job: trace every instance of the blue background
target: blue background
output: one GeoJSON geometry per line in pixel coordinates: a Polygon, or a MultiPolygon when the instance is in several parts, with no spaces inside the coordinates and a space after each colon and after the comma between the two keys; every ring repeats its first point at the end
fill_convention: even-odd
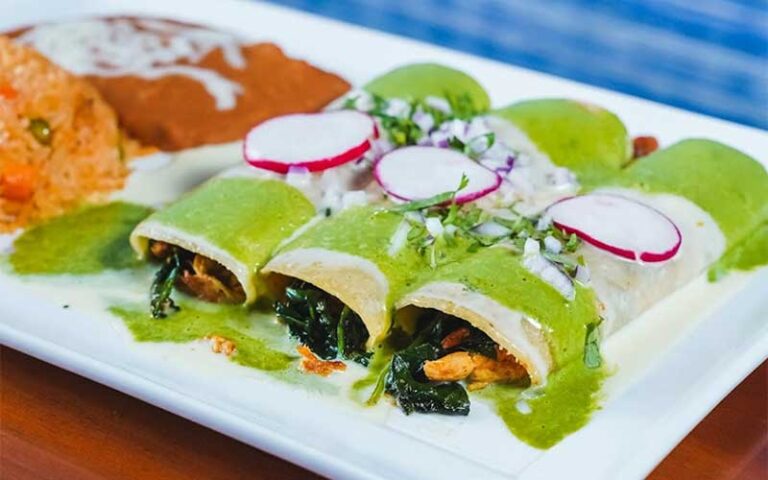
{"type": "Polygon", "coordinates": [[[482,56],[631,94],[742,123],[768,129],[768,0],[460,0],[268,0],[273,3],[296,8],[345,21],[414,38],[482,56]]]}

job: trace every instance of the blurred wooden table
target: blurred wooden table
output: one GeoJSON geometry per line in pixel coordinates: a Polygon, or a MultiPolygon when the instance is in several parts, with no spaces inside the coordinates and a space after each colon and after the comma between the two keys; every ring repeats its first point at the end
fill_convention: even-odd
{"type": "MultiPolygon", "coordinates": [[[[0,479],[116,479],[161,478],[165,480],[182,479],[312,479],[316,476],[298,467],[133,398],[7,348],[0,349],[0,479]]],[[[709,415],[669,456],[651,475],[652,479],[699,480],[768,479],[768,361],[754,372],[709,415]]]]}

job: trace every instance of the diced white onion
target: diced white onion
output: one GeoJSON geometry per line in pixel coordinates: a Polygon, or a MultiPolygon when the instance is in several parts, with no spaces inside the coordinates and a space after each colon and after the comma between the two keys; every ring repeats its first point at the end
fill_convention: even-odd
{"type": "Polygon", "coordinates": [[[407,241],[408,234],[411,228],[410,222],[403,220],[398,226],[391,238],[387,253],[390,257],[394,257],[405,245],[407,241]]]}
{"type": "Polygon", "coordinates": [[[550,228],[552,224],[552,220],[551,216],[545,214],[541,216],[537,222],[536,228],[538,231],[542,231],[546,230],[550,228]]]}
{"type": "Polygon", "coordinates": [[[410,111],[410,104],[404,100],[397,98],[388,99],[387,106],[384,111],[386,115],[398,118],[405,118],[409,115],[410,111]]]}
{"type": "Polygon", "coordinates": [[[478,117],[471,120],[467,125],[465,134],[467,138],[473,138],[487,135],[491,131],[484,119],[478,117]]]}
{"type": "Polygon", "coordinates": [[[364,91],[359,91],[355,100],[354,108],[359,111],[364,112],[368,112],[374,109],[375,105],[373,98],[370,94],[364,91]]]}
{"type": "Polygon", "coordinates": [[[297,188],[300,188],[308,186],[311,180],[311,174],[306,167],[296,166],[291,166],[286,174],[285,179],[286,183],[297,188]]]}
{"type": "Polygon", "coordinates": [[[445,98],[432,96],[427,96],[424,101],[426,105],[437,110],[441,111],[445,113],[451,113],[452,109],[450,104],[445,98]]]}
{"type": "Polygon", "coordinates": [[[544,238],[544,245],[546,250],[551,253],[558,254],[562,251],[562,243],[551,235],[549,235],[544,238]]]}
{"type": "Polygon", "coordinates": [[[433,146],[441,148],[446,148],[449,146],[449,142],[450,134],[443,130],[439,130],[430,134],[430,139],[433,146]]]}
{"type": "Polygon", "coordinates": [[[425,222],[425,226],[430,235],[434,238],[436,238],[442,235],[444,231],[444,228],[439,218],[435,217],[428,217],[425,222]]]}
{"type": "Polygon", "coordinates": [[[590,271],[588,267],[583,265],[578,265],[576,269],[575,280],[581,283],[586,285],[590,282],[591,276],[590,271]]]}
{"type": "Polygon", "coordinates": [[[340,191],[335,189],[326,189],[323,193],[320,205],[320,210],[328,210],[332,213],[338,212],[342,208],[341,199],[342,195],[340,191]]]}
{"type": "Polygon", "coordinates": [[[516,402],[515,407],[518,412],[524,415],[528,415],[532,412],[532,408],[530,406],[526,401],[521,399],[516,402]]]}
{"type": "Polygon", "coordinates": [[[419,107],[412,117],[413,122],[424,132],[427,133],[431,131],[435,125],[435,121],[434,117],[430,114],[424,111],[419,107]]]}
{"type": "Polygon", "coordinates": [[[487,136],[478,136],[473,138],[468,142],[468,146],[471,152],[475,154],[479,154],[485,152],[489,148],[488,144],[489,140],[487,136]]]}
{"type": "Polygon", "coordinates": [[[483,223],[476,227],[475,231],[480,234],[492,237],[500,237],[508,235],[511,231],[511,230],[498,223],[492,221],[488,221],[483,223]]]}
{"type": "Polygon", "coordinates": [[[570,278],[563,273],[559,269],[540,254],[529,254],[525,253],[523,257],[523,265],[532,273],[551,285],[554,288],[566,299],[571,300],[575,297],[575,289],[570,278]]]}
{"type": "Polygon", "coordinates": [[[538,255],[540,252],[540,245],[538,241],[529,237],[525,242],[524,247],[524,255],[528,256],[531,255],[538,255]]]}
{"type": "Polygon", "coordinates": [[[368,203],[366,192],[362,190],[355,190],[353,191],[345,192],[342,196],[341,201],[342,209],[350,208],[351,206],[364,205],[368,203]]]}
{"type": "Polygon", "coordinates": [[[445,125],[447,132],[448,130],[449,135],[463,142],[465,142],[467,138],[467,129],[468,123],[459,119],[453,119],[445,125]]]}

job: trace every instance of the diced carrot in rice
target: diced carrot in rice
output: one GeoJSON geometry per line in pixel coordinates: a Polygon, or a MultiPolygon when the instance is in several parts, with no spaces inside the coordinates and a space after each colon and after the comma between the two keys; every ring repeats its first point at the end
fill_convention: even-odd
{"type": "Polygon", "coordinates": [[[0,36],[0,176],[0,232],[7,232],[62,213],[87,201],[104,199],[109,192],[121,188],[128,171],[124,157],[125,150],[116,115],[112,109],[89,83],[61,69],[33,50],[15,43],[7,37],[0,36]],[[45,142],[40,142],[40,125],[51,129],[45,142]],[[33,125],[33,118],[39,123],[33,125]]]}

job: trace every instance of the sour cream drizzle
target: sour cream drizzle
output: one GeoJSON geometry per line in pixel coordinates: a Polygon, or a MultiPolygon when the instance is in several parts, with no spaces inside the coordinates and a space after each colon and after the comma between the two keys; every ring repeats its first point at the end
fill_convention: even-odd
{"type": "Polygon", "coordinates": [[[79,75],[91,75],[104,77],[133,76],[149,79],[155,79],[173,75],[181,75],[199,82],[214,99],[217,110],[233,109],[237,103],[237,95],[242,93],[242,85],[225,77],[215,70],[194,65],[212,51],[221,49],[224,59],[231,67],[240,69],[245,66],[240,41],[234,36],[216,31],[159,20],[141,19],[96,19],[36,26],[23,33],[17,40],[34,48],[63,68],[79,75]],[[187,65],[178,62],[192,63],[187,65]]]}

